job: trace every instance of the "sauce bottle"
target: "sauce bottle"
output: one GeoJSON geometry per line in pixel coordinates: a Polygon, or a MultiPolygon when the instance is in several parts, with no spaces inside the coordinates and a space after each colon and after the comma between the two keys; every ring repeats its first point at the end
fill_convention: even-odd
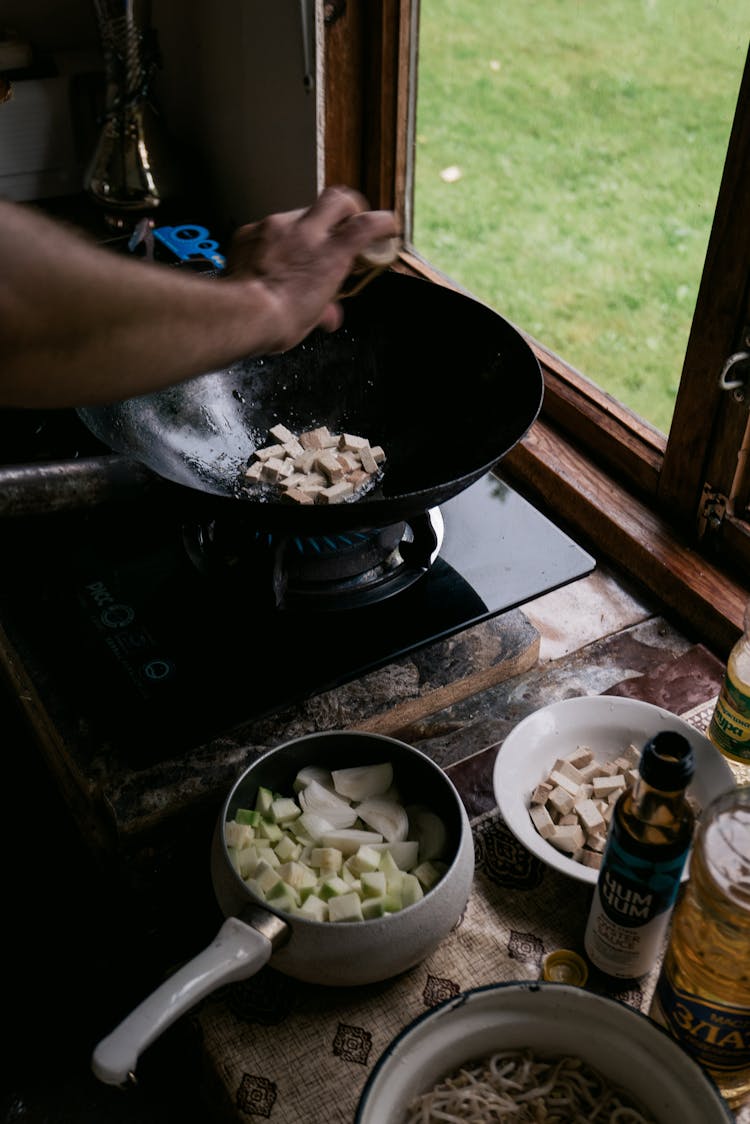
{"type": "Polygon", "coordinates": [[[744,617],[743,634],[731,650],[721,691],[708,728],[708,737],[728,758],[750,764],[750,602],[747,603],[744,617]]]}
{"type": "Polygon", "coordinates": [[[691,858],[690,879],[673,916],[670,938],[649,1014],[654,1021],[666,1027],[688,1053],[707,1070],[731,1107],[736,1108],[750,1098],[750,785],[734,789],[712,802],[702,813],[691,858]]]}
{"type": "Polygon", "coordinates": [[[624,792],[617,801],[585,931],[584,944],[589,961],[603,974],[618,980],[635,980],[646,974],[657,961],[680,884],[683,869],[692,838],[695,817],[684,793],[695,771],[691,744],[678,732],[663,730],[646,743],[640,758],[639,776],[632,790],[624,792]]]}

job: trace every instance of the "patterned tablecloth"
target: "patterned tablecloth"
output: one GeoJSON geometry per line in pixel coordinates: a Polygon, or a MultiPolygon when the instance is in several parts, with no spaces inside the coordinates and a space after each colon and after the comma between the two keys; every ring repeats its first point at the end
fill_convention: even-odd
{"type": "MultiPolygon", "coordinates": [[[[277,1124],[351,1124],[358,1099],[372,1067],[393,1037],[424,1010],[463,990],[492,982],[539,979],[544,957],[559,947],[582,951],[583,929],[592,894],[591,886],[574,881],[543,865],[518,843],[495,808],[472,818],[476,855],[476,876],[468,905],[456,928],[427,961],[392,981],[355,989],[330,989],[297,982],[269,968],[245,982],[222,989],[202,1005],[192,1017],[201,1039],[211,1102],[218,1114],[232,1124],[269,1120],[277,1124]]],[[[638,1009],[647,1012],[657,973],[657,967],[637,989],[610,993],[638,1009]]],[[[709,704],[687,717],[701,728],[713,705],[709,704]]],[[[590,978],[588,986],[605,992],[590,978]]],[[[454,778],[460,790],[460,768],[454,778]]]]}

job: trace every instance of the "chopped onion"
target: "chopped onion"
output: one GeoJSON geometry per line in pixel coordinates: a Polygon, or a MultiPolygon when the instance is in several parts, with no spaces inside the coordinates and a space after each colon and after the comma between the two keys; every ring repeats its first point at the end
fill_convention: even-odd
{"type": "Polygon", "coordinates": [[[312,780],[298,795],[299,802],[304,812],[314,813],[326,819],[335,828],[344,828],[351,827],[357,819],[357,811],[346,800],[324,788],[319,782],[312,780]]]}

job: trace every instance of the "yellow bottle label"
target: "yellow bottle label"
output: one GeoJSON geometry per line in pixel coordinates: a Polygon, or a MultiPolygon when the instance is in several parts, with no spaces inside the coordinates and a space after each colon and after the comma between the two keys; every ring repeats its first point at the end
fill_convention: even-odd
{"type": "Polygon", "coordinates": [[[721,751],[734,758],[743,762],[750,763],[750,696],[741,691],[727,674],[709,726],[708,736],[721,751]]]}

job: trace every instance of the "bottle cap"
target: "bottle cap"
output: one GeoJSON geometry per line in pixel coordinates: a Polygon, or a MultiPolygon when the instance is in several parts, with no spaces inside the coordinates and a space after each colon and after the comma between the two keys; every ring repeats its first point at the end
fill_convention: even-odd
{"type": "Polygon", "coordinates": [[[674,792],[687,787],[693,776],[695,769],[693,750],[687,739],[677,731],[667,730],[658,733],[645,744],[640,760],[639,771],[641,776],[652,787],[665,792],[674,792]]]}
{"type": "Polygon", "coordinates": [[[545,958],[542,968],[542,977],[545,981],[566,983],[571,985],[583,987],[588,980],[588,968],[583,958],[573,950],[561,949],[551,953],[545,958]]]}

